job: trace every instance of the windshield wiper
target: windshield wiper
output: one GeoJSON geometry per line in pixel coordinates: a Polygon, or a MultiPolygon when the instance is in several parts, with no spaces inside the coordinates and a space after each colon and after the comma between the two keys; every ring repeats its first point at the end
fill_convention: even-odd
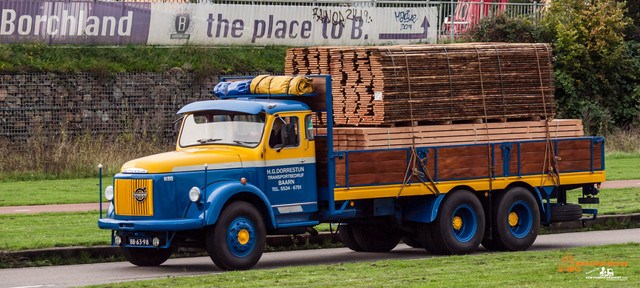
{"type": "Polygon", "coordinates": [[[210,143],[216,142],[222,140],[221,138],[212,139],[212,138],[208,138],[203,139],[200,139],[196,141],[201,144],[210,143]]]}
{"type": "Polygon", "coordinates": [[[256,144],[260,142],[257,141],[247,141],[237,140],[233,140],[235,143],[240,144],[256,144]]]}

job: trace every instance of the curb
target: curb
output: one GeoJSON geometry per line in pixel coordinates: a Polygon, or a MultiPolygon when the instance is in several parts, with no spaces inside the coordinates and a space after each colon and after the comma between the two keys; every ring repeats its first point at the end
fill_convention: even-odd
{"type": "MultiPolygon", "coordinates": [[[[35,249],[20,251],[0,251],[0,256],[20,260],[57,257],[66,258],[90,255],[91,258],[109,258],[122,256],[118,247],[110,246],[96,246],[94,247],[66,247],[35,249]]],[[[267,237],[267,245],[276,250],[281,250],[288,249],[292,250],[307,249],[309,245],[316,245],[337,244],[341,243],[338,235],[327,232],[321,232],[316,236],[312,236],[308,234],[297,235],[293,236],[289,235],[276,235],[267,237]]],[[[552,232],[559,232],[592,227],[595,225],[604,225],[612,221],[623,224],[634,223],[640,223],[640,213],[623,215],[607,215],[601,216],[593,220],[581,220],[566,222],[560,222],[551,224],[547,229],[552,232]]],[[[192,249],[178,250],[178,254],[191,255],[195,251],[201,251],[192,249]]]]}
{"type": "MultiPolygon", "coordinates": [[[[19,251],[0,251],[0,259],[4,257],[19,260],[28,260],[57,257],[64,258],[69,258],[90,255],[91,258],[109,258],[122,256],[119,247],[111,246],[96,246],[92,247],[76,246],[70,247],[59,247],[38,249],[34,249],[19,251]]],[[[340,244],[341,242],[338,235],[327,232],[322,232],[315,236],[310,236],[309,234],[295,235],[279,235],[267,236],[267,245],[275,250],[282,250],[286,249],[295,250],[307,249],[308,245],[313,245],[340,244]]],[[[203,252],[202,250],[188,248],[183,250],[179,249],[177,254],[181,254],[188,255],[196,253],[203,252]]]]}

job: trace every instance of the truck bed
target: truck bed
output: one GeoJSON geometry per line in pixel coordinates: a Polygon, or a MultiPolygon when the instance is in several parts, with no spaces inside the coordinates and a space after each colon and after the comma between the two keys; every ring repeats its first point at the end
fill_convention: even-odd
{"type": "MultiPolygon", "coordinates": [[[[514,181],[526,182],[534,187],[553,186],[559,179],[559,185],[566,185],[604,182],[604,140],[601,136],[530,141],[517,141],[445,146],[416,146],[416,153],[424,162],[427,172],[417,167],[425,176],[421,178],[413,176],[399,195],[403,181],[410,173],[410,159],[413,152],[412,148],[369,150],[333,151],[334,157],[328,157],[326,138],[317,138],[317,158],[319,186],[327,188],[320,191],[333,191],[334,201],[446,193],[458,186],[469,186],[478,191],[494,189],[503,189],[514,181]],[[559,178],[549,177],[550,168],[558,171],[559,178]]],[[[323,200],[331,195],[320,195],[323,200]]]]}

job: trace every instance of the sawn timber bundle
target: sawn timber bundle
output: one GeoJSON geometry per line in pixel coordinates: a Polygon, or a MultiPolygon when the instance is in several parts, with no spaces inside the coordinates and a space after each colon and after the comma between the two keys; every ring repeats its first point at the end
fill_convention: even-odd
{"type": "Polygon", "coordinates": [[[332,78],[334,124],[341,126],[390,126],[411,121],[428,122],[479,120],[538,119],[552,118],[554,114],[554,86],[551,47],[547,44],[475,43],[464,44],[388,46],[382,47],[317,47],[288,49],[285,64],[285,75],[331,74],[332,78]]]}
{"type": "MultiPolygon", "coordinates": [[[[438,125],[430,125],[410,127],[393,127],[387,128],[365,127],[337,127],[333,128],[334,136],[334,151],[361,150],[382,149],[411,147],[414,143],[419,146],[438,146],[472,144],[480,144],[515,141],[532,140],[558,139],[584,136],[582,120],[560,120],[556,119],[549,122],[547,132],[547,124],[544,120],[538,121],[523,121],[500,123],[466,124],[438,125]]],[[[326,128],[318,128],[318,134],[326,136],[326,128]]]]}

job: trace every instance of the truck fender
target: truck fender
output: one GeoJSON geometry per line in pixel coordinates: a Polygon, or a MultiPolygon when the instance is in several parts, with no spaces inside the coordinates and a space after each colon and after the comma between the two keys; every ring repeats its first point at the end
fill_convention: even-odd
{"type": "Polygon", "coordinates": [[[272,227],[275,227],[275,217],[272,210],[267,208],[271,206],[270,202],[266,196],[260,189],[253,185],[248,183],[245,185],[238,181],[225,181],[212,184],[207,187],[207,191],[206,214],[205,225],[212,225],[216,223],[223,208],[232,197],[241,193],[249,193],[258,198],[263,203],[259,203],[265,207],[255,207],[261,210],[268,211],[270,219],[266,219],[269,224],[270,222],[272,227]]]}
{"type": "Polygon", "coordinates": [[[438,210],[441,203],[444,198],[447,194],[441,194],[437,196],[427,196],[409,197],[412,199],[409,201],[405,201],[403,206],[403,219],[407,221],[412,221],[422,223],[429,223],[435,220],[438,214],[438,210]]]}

